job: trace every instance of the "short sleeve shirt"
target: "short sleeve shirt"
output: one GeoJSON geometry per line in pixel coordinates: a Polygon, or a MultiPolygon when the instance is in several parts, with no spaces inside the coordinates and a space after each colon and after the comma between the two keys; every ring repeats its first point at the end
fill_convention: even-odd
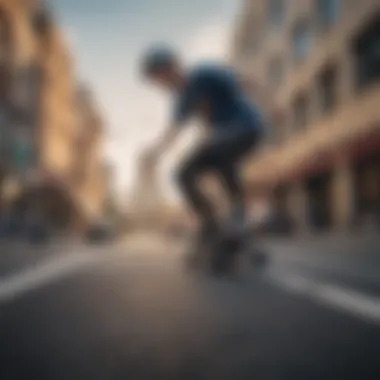
{"type": "Polygon", "coordinates": [[[177,96],[174,108],[174,122],[181,125],[197,114],[200,106],[205,103],[207,103],[211,128],[215,130],[219,130],[228,128],[257,130],[263,126],[260,113],[257,107],[250,101],[245,93],[235,72],[229,68],[218,64],[203,64],[194,68],[189,72],[186,83],[177,96]]]}

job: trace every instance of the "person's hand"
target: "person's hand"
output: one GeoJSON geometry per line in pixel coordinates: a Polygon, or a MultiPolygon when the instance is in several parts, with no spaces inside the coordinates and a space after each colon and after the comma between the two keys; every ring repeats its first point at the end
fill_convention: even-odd
{"type": "Polygon", "coordinates": [[[144,150],[144,151],[141,157],[142,164],[147,167],[154,167],[157,162],[159,157],[159,153],[157,147],[155,146],[151,146],[144,150]]]}
{"type": "Polygon", "coordinates": [[[143,150],[142,157],[141,156],[142,165],[147,168],[157,166],[159,160],[173,143],[178,135],[180,129],[175,125],[165,130],[162,136],[157,139],[154,144],[143,150]]]}

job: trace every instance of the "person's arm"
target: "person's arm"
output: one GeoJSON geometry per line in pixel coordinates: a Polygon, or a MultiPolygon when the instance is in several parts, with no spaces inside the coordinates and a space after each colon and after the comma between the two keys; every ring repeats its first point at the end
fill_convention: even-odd
{"type": "Polygon", "coordinates": [[[183,88],[174,106],[172,118],[172,121],[167,129],[165,129],[163,133],[156,141],[148,152],[147,159],[152,164],[172,146],[190,118],[199,110],[204,117],[205,110],[201,107],[198,109],[197,105],[198,97],[201,87],[200,85],[201,77],[198,72],[187,77],[187,82],[185,88],[183,88]]]}
{"type": "Polygon", "coordinates": [[[171,124],[164,131],[162,135],[158,139],[154,145],[153,150],[153,156],[158,158],[168,150],[173,145],[183,128],[187,123],[188,120],[196,110],[194,105],[197,98],[198,86],[198,77],[194,78],[190,77],[185,89],[181,93],[175,104],[171,124]]]}
{"type": "Polygon", "coordinates": [[[164,154],[169,150],[176,140],[183,128],[181,127],[187,122],[188,111],[187,102],[182,101],[176,105],[172,122],[169,125],[158,138],[154,141],[153,145],[149,148],[145,155],[145,159],[149,164],[153,164],[164,154]]]}
{"type": "Polygon", "coordinates": [[[154,158],[157,159],[161,156],[166,153],[169,148],[174,144],[178,136],[181,129],[176,125],[172,124],[174,125],[170,125],[167,129],[165,129],[163,133],[158,139],[155,143],[152,150],[154,158]]]}

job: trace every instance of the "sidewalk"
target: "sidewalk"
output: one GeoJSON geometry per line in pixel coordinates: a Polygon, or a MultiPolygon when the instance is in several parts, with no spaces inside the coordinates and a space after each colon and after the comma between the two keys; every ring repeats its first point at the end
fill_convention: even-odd
{"type": "Polygon", "coordinates": [[[376,255],[380,258],[380,234],[376,231],[360,231],[354,232],[332,233],[305,235],[293,237],[272,237],[262,239],[263,244],[270,249],[277,253],[300,255],[318,255],[347,254],[376,255]]]}
{"type": "Polygon", "coordinates": [[[350,276],[366,278],[380,285],[380,236],[374,231],[360,231],[349,233],[341,233],[307,236],[296,238],[285,238],[269,239],[262,242],[262,245],[272,257],[272,262],[277,268],[278,266],[294,270],[299,270],[297,269],[327,272],[333,272],[335,277],[338,275],[350,274],[350,276]]]}
{"type": "Polygon", "coordinates": [[[320,282],[338,285],[373,295],[380,296],[380,236],[374,231],[357,231],[350,233],[317,235],[306,237],[268,239],[262,243],[272,258],[270,269],[273,273],[283,273],[300,278],[320,282]]]}

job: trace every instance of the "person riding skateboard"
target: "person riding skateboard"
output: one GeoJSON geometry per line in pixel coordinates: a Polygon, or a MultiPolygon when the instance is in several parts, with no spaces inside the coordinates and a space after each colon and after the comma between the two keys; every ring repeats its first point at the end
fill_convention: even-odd
{"type": "Polygon", "coordinates": [[[243,182],[241,175],[242,161],[249,153],[253,153],[266,136],[268,123],[259,107],[251,101],[248,94],[250,89],[256,90],[266,104],[272,116],[278,116],[280,109],[272,105],[273,96],[256,81],[244,78],[227,65],[211,62],[203,62],[191,68],[186,68],[179,56],[171,49],[165,46],[152,46],[144,55],[142,61],[142,70],[144,78],[170,92],[174,99],[172,119],[162,135],[145,151],[145,159],[153,165],[157,163],[161,157],[173,144],[191,118],[198,117],[205,123],[210,132],[210,138],[198,144],[180,167],[176,171],[176,182],[187,204],[200,220],[200,241],[211,238],[218,230],[218,223],[215,211],[199,185],[201,176],[208,173],[216,174],[231,204],[231,219],[235,226],[246,222],[246,206],[243,182]]]}

